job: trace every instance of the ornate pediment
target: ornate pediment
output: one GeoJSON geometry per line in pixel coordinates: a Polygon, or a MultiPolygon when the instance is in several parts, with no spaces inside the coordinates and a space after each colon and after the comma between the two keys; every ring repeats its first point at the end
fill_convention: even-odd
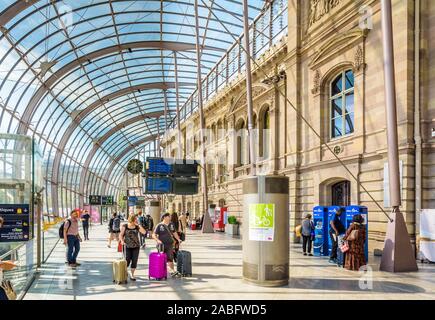
{"type": "Polygon", "coordinates": [[[313,71],[314,70],[317,69],[321,63],[325,61],[329,61],[332,56],[337,53],[342,52],[347,46],[354,45],[363,40],[367,35],[369,31],[368,29],[363,30],[357,29],[346,33],[338,34],[321,46],[319,50],[316,51],[311,60],[309,65],[313,71]]]}

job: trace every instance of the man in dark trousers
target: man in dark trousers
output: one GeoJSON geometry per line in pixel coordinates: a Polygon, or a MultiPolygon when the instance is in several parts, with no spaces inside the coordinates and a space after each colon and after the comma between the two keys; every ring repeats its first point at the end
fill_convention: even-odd
{"type": "Polygon", "coordinates": [[[82,224],[84,235],[84,241],[89,240],[89,229],[90,219],[91,217],[87,210],[85,210],[83,215],[81,217],[82,224]]]}
{"type": "Polygon", "coordinates": [[[329,233],[332,243],[332,248],[330,256],[329,262],[333,263],[337,263],[338,261],[337,259],[338,241],[339,236],[344,234],[346,230],[345,227],[341,221],[341,216],[344,212],[344,208],[340,208],[335,213],[333,218],[330,223],[331,228],[330,229],[329,233]]]}

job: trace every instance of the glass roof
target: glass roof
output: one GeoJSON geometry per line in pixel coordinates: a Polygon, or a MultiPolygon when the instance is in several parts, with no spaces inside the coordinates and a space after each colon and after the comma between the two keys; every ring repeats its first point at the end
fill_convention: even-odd
{"type": "MultiPolygon", "coordinates": [[[[176,93],[175,60],[177,64],[180,107],[195,102],[189,100],[196,88],[196,68],[194,0],[153,0],[139,1],[117,0],[77,0],[73,1],[37,0],[20,1],[4,0],[0,2],[0,132],[27,134],[34,135],[41,147],[50,173],[57,154],[63,166],[71,162],[81,165],[86,163],[95,174],[103,176],[113,161],[123,161],[116,164],[122,167],[131,155],[138,154],[149,138],[165,131],[164,109],[166,104],[168,113],[167,123],[175,117],[177,99],[176,93]]],[[[203,78],[211,72],[243,32],[242,17],[242,2],[238,0],[199,0],[199,31],[202,48],[201,62],[203,78]]],[[[249,12],[251,23],[266,7],[265,0],[249,0],[249,12]]],[[[287,1],[279,0],[280,7],[287,1]]]]}

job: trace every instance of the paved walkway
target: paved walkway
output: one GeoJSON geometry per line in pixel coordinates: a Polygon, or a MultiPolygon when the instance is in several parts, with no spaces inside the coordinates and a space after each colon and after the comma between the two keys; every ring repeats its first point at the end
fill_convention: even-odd
{"type": "Polygon", "coordinates": [[[202,299],[220,300],[257,299],[429,299],[435,299],[435,265],[419,264],[420,271],[416,273],[392,274],[377,271],[378,260],[371,256],[371,265],[374,269],[373,274],[373,288],[369,290],[361,290],[359,286],[360,274],[342,269],[328,263],[326,258],[306,257],[300,254],[299,245],[293,245],[290,254],[290,283],[287,287],[273,288],[259,287],[243,282],[241,278],[241,241],[220,233],[205,235],[197,231],[189,232],[184,248],[192,252],[194,274],[192,278],[170,279],[161,282],[148,280],[148,253],[155,248],[154,241],[147,240],[149,247],[141,252],[137,274],[138,282],[130,282],[126,285],[114,285],[112,281],[111,262],[121,256],[116,250],[113,242],[111,250],[106,246],[107,230],[106,226],[96,226],[90,233],[91,241],[84,242],[78,260],[83,264],[75,271],[65,266],[65,248],[61,243],[57,246],[49,260],[25,297],[26,300],[45,299],[87,300],[92,299],[117,300],[202,299]]]}

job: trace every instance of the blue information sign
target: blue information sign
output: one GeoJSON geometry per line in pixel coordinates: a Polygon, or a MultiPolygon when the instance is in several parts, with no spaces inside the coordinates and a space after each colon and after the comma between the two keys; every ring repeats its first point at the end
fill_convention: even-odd
{"type": "Polygon", "coordinates": [[[145,193],[148,194],[167,194],[172,193],[173,184],[171,178],[163,177],[150,177],[150,176],[146,178],[146,188],[145,193]]]}
{"type": "Polygon", "coordinates": [[[172,159],[156,158],[151,157],[147,158],[147,173],[150,175],[171,175],[173,172],[173,166],[171,163],[172,159]]]}
{"type": "Polygon", "coordinates": [[[17,204],[13,205],[9,204],[0,204],[0,217],[4,218],[4,223],[2,227],[0,227],[0,242],[17,242],[28,241],[30,238],[30,210],[28,204],[17,204]]]}
{"type": "Polygon", "coordinates": [[[131,206],[136,206],[137,200],[138,202],[138,197],[136,196],[129,196],[128,199],[128,205],[131,206]]]}

